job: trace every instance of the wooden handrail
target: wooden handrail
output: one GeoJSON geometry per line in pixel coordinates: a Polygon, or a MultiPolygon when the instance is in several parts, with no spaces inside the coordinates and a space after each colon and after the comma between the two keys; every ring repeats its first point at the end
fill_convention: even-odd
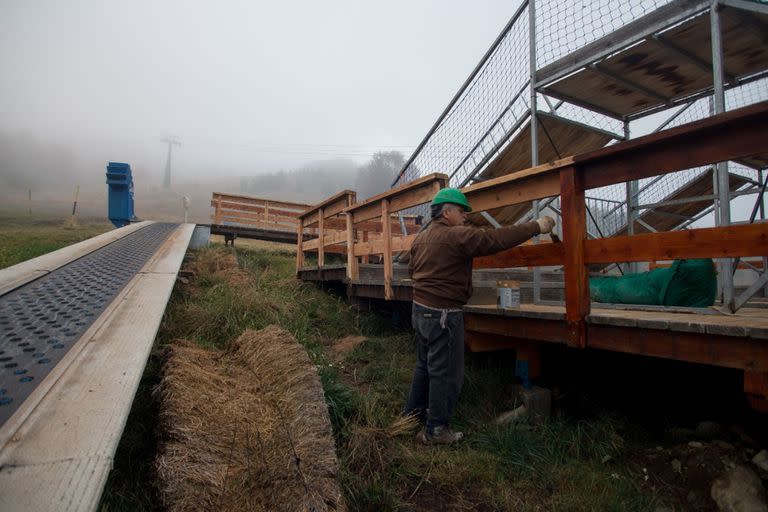
{"type": "Polygon", "coordinates": [[[244,195],[223,193],[219,192],[212,192],[212,202],[219,200],[254,205],[262,205],[266,203],[277,208],[301,212],[312,206],[307,204],[282,201],[262,198],[244,195]]]}

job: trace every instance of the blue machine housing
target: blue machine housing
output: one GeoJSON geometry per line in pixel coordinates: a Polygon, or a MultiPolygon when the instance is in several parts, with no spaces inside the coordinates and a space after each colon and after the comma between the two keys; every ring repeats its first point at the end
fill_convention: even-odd
{"type": "Polygon", "coordinates": [[[138,219],[134,216],[134,188],[131,169],[129,163],[109,162],[107,166],[106,178],[106,182],[108,186],[108,216],[110,221],[117,227],[123,227],[138,219]]]}

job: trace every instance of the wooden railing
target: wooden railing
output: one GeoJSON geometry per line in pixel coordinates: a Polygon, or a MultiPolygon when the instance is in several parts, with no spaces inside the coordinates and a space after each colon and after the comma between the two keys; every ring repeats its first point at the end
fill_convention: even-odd
{"type": "Polygon", "coordinates": [[[310,207],[298,217],[297,230],[298,237],[296,266],[298,271],[304,267],[306,252],[317,252],[317,263],[321,268],[325,263],[325,252],[346,252],[347,240],[346,220],[343,210],[347,207],[355,203],[356,193],[350,190],[344,190],[315,205],[310,207]],[[305,242],[305,236],[308,228],[317,233],[317,238],[305,242]]]}
{"type": "Polygon", "coordinates": [[[768,138],[768,101],[589,153],[568,158],[468,187],[464,191],[474,208],[484,209],[561,195],[563,244],[544,244],[518,247],[496,255],[475,260],[475,268],[497,268],[562,264],[564,268],[566,315],[569,331],[569,344],[578,347],[586,347],[586,317],[590,312],[589,283],[587,265],[595,263],[650,261],[683,258],[717,258],[768,255],[768,224],[749,224],[586,240],[585,190],[646,178],[718,162],[759,155],[768,156],[765,143],[768,138]]]}
{"type": "Polygon", "coordinates": [[[371,255],[382,255],[383,263],[385,298],[389,300],[392,296],[393,253],[409,249],[418,228],[414,223],[405,235],[400,229],[398,236],[393,229],[393,214],[429,202],[437,191],[447,186],[449,177],[444,174],[432,174],[370,198],[365,201],[346,208],[348,245],[347,272],[348,279],[353,280],[359,279],[359,266],[358,257],[366,258],[371,255]],[[380,240],[358,240],[353,234],[365,223],[374,219],[380,219],[382,230],[380,240]],[[391,219],[387,223],[384,219],[391,219]]]}
{"type": "MultiPolygon", "coordinates": [[[[568,324],[569,344],[578,347],[586,347],[586,318],[590,311],[588,264],[668,260],[682,258],[725,258],[768,255],[768,224],[764,223],[653,233],[588,240],[586,232],[585,190],[618,184],[714,163],[748,157],[759,157],[768,163],[768,101],[588,153],[567,158],[462,188],[474,211],[485,211],[560,195],[562,216],[562,243],[544,243],[520,246],[492,256],[475,259],[474,268],[500,268],[562,265],[564,270],[566,319],[568,324]]],[[[385,298],[392,298],[392,254],[410,248],[414,235],[394,235],[390,223],[383,223],[382,240],[365,242],[352,235],[362,222],[388,217],[395,212],[426,202],[449,181],[445,174],[433,174],[343,209],[347,216],[347,274],[350,281],[358,278],[358,257],[374,254],[383,254],[385,298]]]]}
{"type": "MultiPolygon", "coordinates": [[[[298,232],[302,234],[297,251],[297,272],[305,267],[306,253],[317,252],[317,265],[321,267],[326,264],[325,253],[349,254],[350,246],[355,246],[364,263],[368,263],[369,255],[381,253],[365,249],[371,245],[378,247],[383,245],[385,225],[381,220],[368,219],[354,223],[350,232],[349,221],[350,215],[347,210],[355,207],[356,192],[345,190],[307,209],[299,218],[298,232]],[[306,241],[309,230],[316,238],[306,241]]],[[[401,222],[409,233],[415,233],[418,229],[416,216],[405,216],[401,218],[390,214],[387,228],[391,234],[401,230],[401,222]]],[[[361,204],[369,204],[369,200],[361,204]]],[[[357,257],[352,259],[357,262],[357,257]]]]}
{"type": "Polygon", "coordinates": [[[305,204],[271,200],[248,196],[213,192],[211,206],[215,209],[211,217],[214,225],[234,224],[263,229],[295,232],[298,218],[310,205],[305,204]]]}

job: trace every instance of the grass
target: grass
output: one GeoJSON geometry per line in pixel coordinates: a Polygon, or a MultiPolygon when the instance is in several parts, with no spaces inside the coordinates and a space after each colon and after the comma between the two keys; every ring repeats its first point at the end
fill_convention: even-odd
{"type": "Polygon", "coordinates": [[[332,421],[341,465],[341,477],[350,511],[475,510],[652,510],[660,503],[641,489],[642,476],[629,468],[626,458],[629,448],[623,438],[623,424],[614,418],[599,418],[585,423],[558,418],[538,428],[525,425],[497,426],[492,422],[498,413],[515,407],[513,378],[503,357],[468,357],[464,392],[456,412],[455,425],[467,433],[466,441],[454,447],[421,447],[410,433],[395,436],[392,426],[407,394],[414,358],[413,334],[393,327],[389,319],[352,310],[340,299],[294,279],[293,254],[281,250],[237,249],[238,268],[224,268],[220,265],[235,254],[231,249],[216,246],[196,252],[193,266],[195,273],[188,285],[177,286],[165,315],[156,349],[149,362],[101,504],[101,511],[157,509],[151,485],[157,411],[150,392],[158,380],[162,347],[175,338],[186,338],[208,347],[219,347],[248,328],[258,329],[275,322],[288,330],[306,347],[321,376],[332,421]],[[336,339],[353,334],[367,336],[367,340],[340,360],[329,349],[336,339]]]}
{"type": "Polygon", "coordinates": [[[26,217],[5,217],[0,223],[0,268],[5,268],[84,240],[113,229],[112,225],[105,220],[95,219],[81,219],[74,225],[67,219],[61,219],[26,217]]]}
{"type": "MultiPolygon", "coordinates": [[[[153,486],[153,463],[156,452],[158,405],[151,392],[160,380],[163,347],[176,338],[192,339],[203,346],[220,347],[247,328],[257,329],[275,323],[290,331],[305,347],[319,369],[333,425],[341,467],[341,479],[350,511],[469,510],[653,510],[658,500],[641,489],[642,476],[630,468],[626,455],[631,449],[623,438],[623,423],[610,417],[584,422],[556,419],[538,428],[525,425],[497,426],[492,422],[498,413],[516,406],[510,363],[501,355],[468,357],[464,390],[455,415],[455,425],[467,434],[465,441],[454,447],[423,447],[413,439],[413,432],[393,427],[409,385],[415,355],[411,332],[393,327],[391,319],[350,309],[342,300],[294,279],[294,254],[279,247],[260,248],[252,244],[236,251],[216,245],[196,252],[190,266],[195,271],[188,284],[177,286],[167,309],[155,347],[148,362],[99,507],[102,512],[160,510],[153,486]],[[335,340],[351,334],[367,336],[367,340],[341,359],[329,349],[335,340]]],[[[92,222],[73,229],[61,221],[4,220],[0,230],[4,238],[0,262],[5,266],[110,229],[108,224],[92,222]]]]}

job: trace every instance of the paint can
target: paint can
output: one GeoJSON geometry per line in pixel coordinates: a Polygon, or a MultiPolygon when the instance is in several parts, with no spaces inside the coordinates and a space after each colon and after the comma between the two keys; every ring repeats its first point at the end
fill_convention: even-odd
{"type": "Polygon", "coordinates": [[[518,281],[508,280],[499,280],[497,283],[497,305],[501,308],[516,308],[520,307],[521,300],[520,299],[520,284],[518,281]]]}

